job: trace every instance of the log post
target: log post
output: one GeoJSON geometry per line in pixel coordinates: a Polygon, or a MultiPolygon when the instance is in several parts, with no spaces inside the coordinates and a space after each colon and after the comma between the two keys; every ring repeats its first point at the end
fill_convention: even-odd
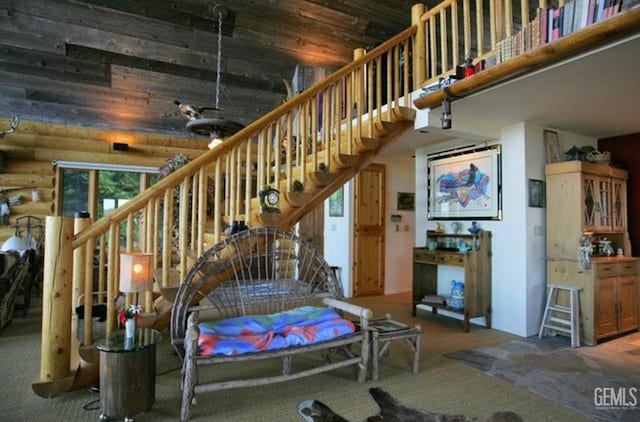
{"type": "Polygon", "coordinates": [[[40,379],[42,382],[61,380],[70,376],[70,365],[71,307],[72,293],[71,272],[73,265],[73,256],[71,245],[73,238],[73,219],[69,217],[62,217],[46,216],[44,275],[42,314],[43,312],[40,379]]]}
{"type": "Polygon", "coordinates": [[[417,30],[412,47],[413,51],[412,57],[413,73],[413,90],[418,89],[426,79],[425,63],[426,37],[426,32],[425,23],[421,20],[421,16],[425,13],[425,7],[423,3],[412,5],[411,14],[411,24],[417,26],[417,30]]]}

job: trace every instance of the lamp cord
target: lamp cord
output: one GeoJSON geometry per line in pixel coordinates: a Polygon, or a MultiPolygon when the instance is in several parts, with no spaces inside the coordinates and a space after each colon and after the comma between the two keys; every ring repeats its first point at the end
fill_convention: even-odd
{"type": "MultiPolygon", "coordinates": [[[[218,52],[217,56],[216,79],[215,105],[216,110],[218,109],[219,105],[220,77],[221,73],[221,64],[222,42],[222,11],[218,10],[218,31],[217,46],[218,52]]],[[[217,6],[213,9],[217,8],[220,6],[217,6]]]]}

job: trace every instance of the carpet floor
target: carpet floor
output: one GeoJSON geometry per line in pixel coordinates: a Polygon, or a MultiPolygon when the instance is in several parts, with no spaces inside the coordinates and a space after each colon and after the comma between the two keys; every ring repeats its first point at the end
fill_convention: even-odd
{"type": "MultiPolygon", "coordinates": [[[[469,333],[463,333],[460,321],[422,311],[415,317],[411,317],[409,293],[353,299],[355,303],[369,307],[379,317],[389,312],[394,319],[411,325],[420,324],[423,331],[420,360],[420,373],[411,373],[412,352],[402,341],[392,343],[389,355],[381,359],[380,380],[357,383],[355,369],[348,368],[268,386],[226,390],[200,395],[191,413],[193,421],[239,422],[246,421],[302,422],[297,410],[299,402],[312,399],[320,400],[350,422],[364,421],[380,410],[368,391],[373,387],[382,388],[405,406],[445,414],[461,414],[478,421],[485,421],[496,412],[514,412],[527,421],[584,421],[590,418],[570,407],[564,406],[502,379],[494,377],[460,362],[443,357],[444,353],[508,342],[519,337],[495,330],[473,325],[469,333]]],[[[62,421],[69,422],[98,420],[100,412],[99,394],[86,387],[49,399],[41,398],[33,392],[31,383],[39,378],[42,316],[38,301],[34,300],[26,318],[14,317],[11,323],[0,331],[0,380],[0,421],[62,421]]],[[[134,416],[137,421],[178,421],[180,402],[180,360],[174,353],[169,341],[168,330],[163,330],[163,339],[157,349],[156,384],[156,399],[152,409],[134,416]]],[[[220,365],[212,375],[220,376],[249,369],[235,365],[220,365]]],[[[264,362],[258,362],[255,371],[263,370],[264,362]]],[[[279,368],[281,362],[273,361],[272,368],[279,368]]]]}
{"type": "Polygon", "coordinates": [[[515,340],[495,345],[485,346],[448,353],[445,356],[464,363],[485,373],[513,384],[594,418],[610,421],[640,421],[640,333],[635,333],[630,335],[592,347],[570,348],[568,339],[557,337],[546,337],[540,340],[536,338],[515,340]]]}

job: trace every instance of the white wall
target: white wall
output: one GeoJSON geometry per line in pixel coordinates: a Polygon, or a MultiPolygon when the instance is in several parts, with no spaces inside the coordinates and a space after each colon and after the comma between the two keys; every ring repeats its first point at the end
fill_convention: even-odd
{"type": "MultiPolygon", "coordinates": [[[[493,328],[525,337],[537,334],[544,300],[546,282],[545,241],[545,208],[528,208],[528,179],[544,180],[544,167],[546,159],[543,137],[543,127],[528,123],[520,123],[500,129],[500,139],[492,142],[501,144],[502,164],[503,219],[499,221],[479,221],[481,228],[492,231],[492,305],[493,309],[492,322],[493,328]]],[[[430,147],[416,149],[416,209],[424,212],[417,211],[415,245],[424,247],[426,240],[426,230],[435,228],[435,222],[426,220],[427,200],[427,177],[426,158],[428,154],[460,146],[460,139],[430,147]]],[[[595,146],[598,140],[557,130],[561,153],[567,150],[573,145],[579,146],[590,145],[595,146]]],[[[459,268],[442,266],[438,271],[438,289],[440,293],[446,293],[452,279],[460,279],[463,275],[459,268]]],[[[450,229],[450,222],[444,222],[445,228],[450,229]]],[[[479,318],[478,323],[483,324],[483,320],[479,318]]]]}
{"type": "Polygon", "coordinates": [[[324,204],[324,213],[325,217],[324,226],[324,256],[329,265],[340,267],[339,276],[342,283],[344,292],[346,297],[352,297],[352,282],[351,277],[353,240],[352,229],[352,180],[344,184],[343,198],[344,198],[344,217],[329,217],[328,199],[324,204]]]}
{"type": "Polygon", "coordinates": [[[381,157],[378,162],[386,165],[385,232],[385,294],[389,294],[412,291],[412,249],[414,244],[415,224],[415,219],[418,208],[414,211],[397,210],[397,192],[415,192],[415,176],[414,160],[412,156],[408,154],[381,157]],[[401,215],[401,222],[391,222],[390,218],[391,214],[401,215]]]}

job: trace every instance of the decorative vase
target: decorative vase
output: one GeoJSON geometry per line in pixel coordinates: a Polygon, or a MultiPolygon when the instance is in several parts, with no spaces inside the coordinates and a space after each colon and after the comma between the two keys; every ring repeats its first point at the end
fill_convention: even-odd
{"type": "Polygon", "coordinates": [[[125,324],[126,338],[133,338],[135,333],[135,318],[128,318],[130,319],[126,319],[125,324]]]}
{"type": "Polygon", "coordinates": [[[476,234],[480,231],[480,227],[479,227],[477,222],[475,221],[474,220],[471,224],[471,225],[467,230],[472,234],[476,234]]]}
{"type": "Polygon", "coordinates": [[[456,310],[460,310],[464,309],[464,282],[452,280],[451,283],[451,291],[450,289],[451,296],[449,297],[448,304],[449,308],[456,310]]]}

